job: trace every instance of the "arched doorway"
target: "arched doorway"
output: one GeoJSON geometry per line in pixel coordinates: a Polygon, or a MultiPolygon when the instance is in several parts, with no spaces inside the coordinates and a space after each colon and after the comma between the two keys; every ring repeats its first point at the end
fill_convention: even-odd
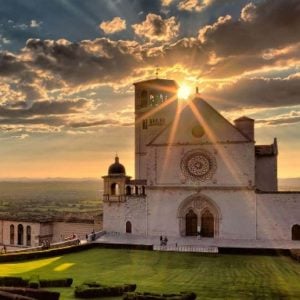
{"type": "Polygon", "coordinates": [[[194,210],[190,210],[186,215],[186,236],[196,236],[197,234],[197,215],[192,211],[194,210]]]}
{"type": "Polygon", "coordinates": [[[126,186],[126,195],[131,195],[131,186],[126,186]]]}
{"type": "Polygon", "coordinates": [[[210,211],[206,210],[207,211],[204,211],[201,217],[201,236],[204,237],[214,237],[214,217],[212,213],[210,211]]]}
{"type": "Polygon", "coordinates": [[[219,231],[220,221],[222,218],[221,212],[219,208],[215,202],[207,196],[200,193],[197,193],[186,198],[181,202],[178,208],[178,212],[177,216],[178,218],[179,232],[181,236],[197,236],[197,231],[201,230],[201,224],[203,228],[203,235],[206,237],[211,237],[215,238],[219,237],[219,231]]]}
{"type": "Polygon", "coordinates": [[[292,240],[300,240],[300,225],[296,224],[297,225],[293,225],[292,230],[292,240]]]}
{"type": "Polygon", "coordinates": [[[27,226],[26,229],[26,244],[27,246],[31,246],[31,226],[27,226]]]}
{"type": "Polygon", "coordinates": [[[23,245],[24,243],[24,229],[22,224],[19,224],[18,227],[18,237],[17,235],[18,239],[17,244],[19,245],[23,245]]]}
{"type": "Polygon", "coordinates": [[[132,225],[130,221],[127,221],[126,224],[126,233],[132,233],[132,225]]]}
{"type": "Polygon", "coordinates": [[[10,244],[13,245],[14,244],[15,234],[15,228],[13,224],[11,224],[10,227],[10,244]]]}

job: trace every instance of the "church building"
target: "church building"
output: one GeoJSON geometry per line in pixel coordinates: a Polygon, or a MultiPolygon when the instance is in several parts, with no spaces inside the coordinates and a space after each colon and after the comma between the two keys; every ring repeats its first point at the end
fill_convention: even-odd
{"type": "Polygon", "coordinates": [[[218,239],[253,240],[300,240],[300,192],[279,192],[277,185],[277,161],[278,149],[276,137],[269,145],[256,145],[255,140],[254,119],[243,116],[235,120],[233,124],[226,119],[197,93],[184,102],[178,99],[178,84],[174,81],[159,78],[135,83],[135,180],[127,175],[119,157],[115,157],[115,162],[108,168],[108,174],[104,176],[103,215],[103,230],[107,232],[116,232],[144,236],[157,236],[164,235],[181,238],[199,235],[204,238],[218,239]]]}

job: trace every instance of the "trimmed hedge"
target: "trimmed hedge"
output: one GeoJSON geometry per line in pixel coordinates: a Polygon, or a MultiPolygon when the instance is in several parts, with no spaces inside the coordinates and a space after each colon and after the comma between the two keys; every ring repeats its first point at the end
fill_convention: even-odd
{"type": "Polygon", "coordinates": [[[63,278],[59,279],[39,279],[40,287],[44,288],[45,287],[70,287],[72,285],[73,281],[73,279],[71,278],[63,278]]]}
{"type": "Polygon", "coordinates": [[[300,262],[300,249],[291,249],[290,252],[291,257],[297,261],[300,262]]]}
{"type": "Polygon", "coordinates": [[[29,297],[18,295],[11,293],[3,291],[0,291],[0,299],[3,300],[36,300],[35,298],[29,297]]]}
{"type": "Polygon", "coordinates": [[[195,293],[191,292],[182,292],[178,294],[159,294],[147,292],[142,293],[140,292],[132,292],[130,293],[126,293],[123,295],[123,299],[126,300],[195,300],[197,296],[195,293]]]}
{"type": "Polygon", "coordinates": [[[1,286],[14,287],[26,287],[38,289],[40,287],[44,288],[47,287],[69,287],[73,284],[73,279],[71,278],[49,279],[39,279],[39,276],[33,276],[29,279],[24,279],[21,277],[11,277],[5,276],[7,277],[0,277],[0,289],[2,287],[1,286]]]}
{"type": "MultiPolygon", "coordinates": [[[[29,288],[15,287],[0,287],[0,292],[4,292],[12,294],[28,297],[31,299],[44,300],[58,300],[60,296],[60,293],[58,292],[42,290],[29,288]]],[[[20,298],[11,298],[14,299],[22,299],[20,298]]]]}
{"type": "Polygon", "coordinates": [[[9,286],[26,287],[28,284],[28,280],[24,279],[21,277],[7,276],[3,276],[5,277],[0,277],[0,286],[9,286]]]}
{"type": "Polygon", "coordinates": [[[28,287],[31,288],[37,289],[41,287],[40,286],[39,276],[34,275],[34,276],[31,277],[28,282],[28,287]]]}
{"type": "Polygon", "coordinates": [[[102,286],[101,284],[94,282],[85,282],[85,283],[75,288],[75,297],[80,298],[85,298],[106,297],[114,297],[121,296],[126,292],[131,292],[135,291],[136,287],[136,284],[127,284],[116,286],[102,286]]]}

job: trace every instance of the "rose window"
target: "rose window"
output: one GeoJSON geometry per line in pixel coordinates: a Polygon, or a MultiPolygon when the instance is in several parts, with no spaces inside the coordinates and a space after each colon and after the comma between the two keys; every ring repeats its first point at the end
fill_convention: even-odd
{"type": "Polygon", "coordinates": [[[185,177],[194,181],[202,181],[210,179],[215,172],[216,168],[216,161],[214,157],[210,152],[203,150],[192,150],[194,151],[187,152],[182,160],[181,165],[181,169],[185,177]]]}

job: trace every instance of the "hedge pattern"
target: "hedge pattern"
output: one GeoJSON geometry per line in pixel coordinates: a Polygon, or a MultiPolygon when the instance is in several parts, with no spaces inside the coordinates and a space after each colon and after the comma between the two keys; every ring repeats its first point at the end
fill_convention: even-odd
{"type": "Polygon", "coordinates": [[[140,292],[133,292],[129,293],[125,293],[122,298],[125,300],[195,300],[197,296],[196,295],[195,293],[191,292],[183,292],[176,294],[161,294],[146,292],[142,293],[140,292]]]}
{"type": "Polygon", "coordinates": [[[12,287],[26,287],[38,289],[40,287],[44,288],[47,287],[69,287],[73,284],[73,279],[71,278],[49,279],[39,279],[39,276],[33,276],[29,279],[24,279],[21,277],[6,276],[4,277],[0,277],[0,289],[2,287],[1,286],[12,287]]]}
{"type": "Polygon", "coordinates": [[[114,297],[121,296],[126,292],[131,292],[135,291],[136,287],[136,284],[127,284],[115,286],[106,286],[99,284],[101,283],[93,282],[85,282],[79,286],[78,285],[75,289],[75,297],[78,298],[85,298],[106,297],[114,297]]]}

